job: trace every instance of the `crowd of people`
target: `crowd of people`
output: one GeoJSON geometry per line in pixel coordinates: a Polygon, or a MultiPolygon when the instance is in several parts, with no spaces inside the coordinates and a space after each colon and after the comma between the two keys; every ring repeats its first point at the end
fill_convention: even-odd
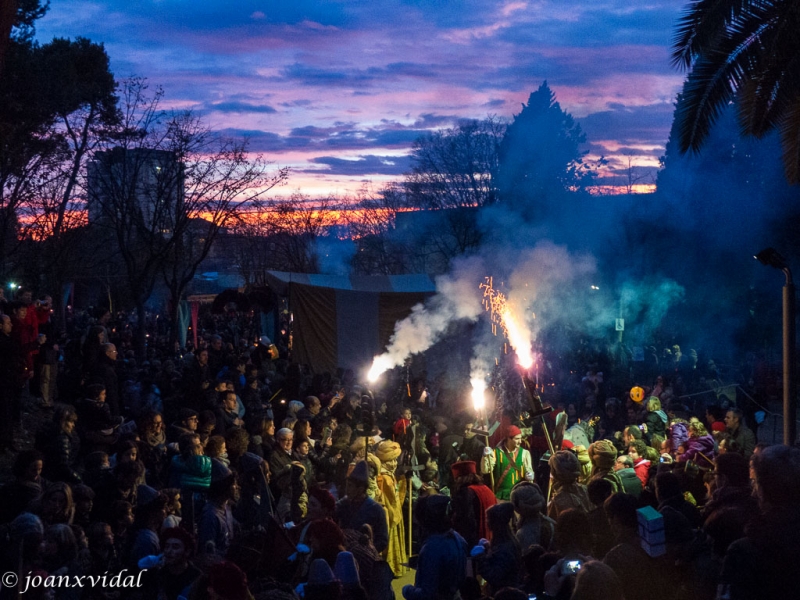
{"type": "Polygon", "coordinates": [[[392,372],[377,390],[366,389],[352,372],[314,373],[292,361],[286,341],[232,335],[221,317],[205,320],[196,349],[152,346],[137,360],[131,327],[124,315],[103,310],[72,315],[64,332],[55,327],[50,298],[23,290],[0,306],[0,448],[13,466],[0,490],[1,571],[19,575],[15,584],[0,580],[0,599],[30,594],[33,598],[282,599],[394,599],[393,581],[415,571],[400,593],[408,600],[651,599],[655,600],[795,598],[794,580],[800,549],[800,448],[759,443],[742,410],[724,396],[690,410],[675,392],[675,382],[692,378],[672,361],[635,388],[602,375],[594,365],[560,397],[544,398],[544,412],[498,401],[490,419],[478,421],[464,399],[445,398],[420,378],[411,382],[392,372]],[[122,572],[135,576],[135,586],[65,586],[57,577],[108,577],[122,572]],[[37,431],[24,430],[23,411],[37,415],[37,431]]]}

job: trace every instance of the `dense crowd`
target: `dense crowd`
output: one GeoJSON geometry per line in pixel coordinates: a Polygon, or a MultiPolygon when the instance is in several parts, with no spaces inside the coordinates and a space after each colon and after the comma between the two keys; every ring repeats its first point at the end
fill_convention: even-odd
{"type": "Polygon", "coordinates": [[[265,599],[391,599],[393,580],[416,571],[401,593],[407,600],[645,599],[649,600],[797,598],[793,580],[800,558],[800,448],[759,443],[736,399],[710,394],[690,409],[676,386],[705,381],[690,351],[682,365],[677,346],[631,391],[627,377],[604,376],[594,363],[572,377],[569,393],[544,398],[544,415],[498,400],[488,430],[460,398],[455,401],[420,377],[412,381],[395,371],[374,394],[352,372],[316,373],[292,362],[286,336],[274,341],[230,329],[225,316],[203,319],[196,349],[152,344],[138,362],[128,317],[103,310],[70,315],[64,332],[55,327],[49,296],[35,301],[30,290],[21,290],[12,302],[0,298],[0,448],[14,464],[0,491],[2,599],[22,595],[34,598],[265,599]],[[38,431],[23,431],[23,410],[39,416],[38,431]],[[91,577],[105,584],[67,587],[63,582],[91,577]],[[107,584],[119,572],[131,586],[107,584]]]}

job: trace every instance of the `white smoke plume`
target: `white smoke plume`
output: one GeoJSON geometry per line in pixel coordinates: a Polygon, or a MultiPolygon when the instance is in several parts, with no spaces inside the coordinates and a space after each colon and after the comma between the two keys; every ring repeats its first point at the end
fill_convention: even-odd
{"type": "Polygon", "coordinates": [[[411,355],[425,351],[441,338],[451,323],[462,320],[473,322],[482,314],[481,293],[478,285],[484,276],[485,266],[482,259],[473,257],[457,262],[452,273],[436,278],[437,293],[424,304],[416,305],[409,316],[396,324],[395,331],[385,352],[374,359],[368,377],[372,382],[385,371],[401,364],[411,355]]]}

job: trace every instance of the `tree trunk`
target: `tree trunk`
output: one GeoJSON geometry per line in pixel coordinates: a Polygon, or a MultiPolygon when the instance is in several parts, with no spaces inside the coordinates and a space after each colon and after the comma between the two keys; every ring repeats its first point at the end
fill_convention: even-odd
{"type": "Polygon", "coordinates": [[[179,311],[182,294],[182,290],[170,290],[171,298],[170,308],[169,312],[170,322],[169,349],[174,348],[175,342],[179,342],[181,325],[179,318],[179,311]]]}
{"type": "Polygon", "coordinates": [[[136,350],[137,358],[141,361],[146,360],[147,352],[146,310],[145,305],[145,301],[137,297],[136,305],[138,321],[138,325],[136,335],[136,350]]]}

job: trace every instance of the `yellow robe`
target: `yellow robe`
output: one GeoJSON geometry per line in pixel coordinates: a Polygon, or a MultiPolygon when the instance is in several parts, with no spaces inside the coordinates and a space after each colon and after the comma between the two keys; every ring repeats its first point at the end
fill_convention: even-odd
{"type": "Polygon", "coordinates": [[[400,577],[409,570],[405,565],[408,561],[406,546],[404,523],[402,504],[403,499],[398,493],[398,486],[393,473],[382,470],[377,479],[378,488],[380,493],[376,498],[384,507],[387,515],[389,538],[388,548],[382,553],[385,559],[392,569],[396,577],[400,577]]]}

